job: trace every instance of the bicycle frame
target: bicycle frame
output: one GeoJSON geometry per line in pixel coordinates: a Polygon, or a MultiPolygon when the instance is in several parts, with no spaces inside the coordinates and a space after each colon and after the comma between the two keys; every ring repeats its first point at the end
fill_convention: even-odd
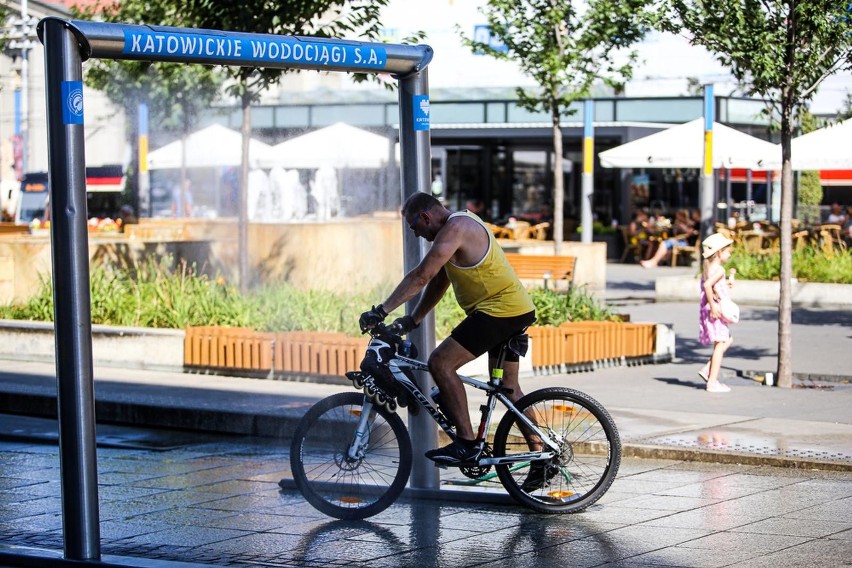
{"type": "MultiPolygon", "coordinates": [[[[559,450],[559,445],[552,439],[551,434],[543,432],[522,412],[518,410],[500,389],[500,382],[483,382],[464,375],[458,375],[464,384],[486,392],[487,396],[487,403],[481,407],[482,417],[477,435],[478,440],[483,441],[489,428],[494,409],[498,400],[532,432],[541,439],[547,450],[529,452],[498,457],[481,458],[476,462],[480,465],[500,465],[534,460],[551,459],[559,450]]],[[[407,390],[451,439],[455,440],[457,436],[453,427],[439,409],[433,406],[414,381],[405,374],[405,369],[429,372],[428,365],[423,362],[397,354],[387,365],[395,380],[407,390]]],[[[369,421],[362,416],[355,434],[355,439],[349,451],[350,457],[354,457],[360,447],[366,443],[368,435],[367,428],[369,421]]],[[[362,412],[370,415],[373,405],[366,400],[362,412]]]]}

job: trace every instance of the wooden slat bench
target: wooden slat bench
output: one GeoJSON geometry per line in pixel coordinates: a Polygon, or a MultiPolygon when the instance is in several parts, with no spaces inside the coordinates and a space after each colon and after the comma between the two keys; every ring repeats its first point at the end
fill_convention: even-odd
{"type": "Polygon", "coordinates": [[[520,279],[527,282],[531,281],[540,282],[547,288],[548,281],[552,281],[555,289],[560,281],[564,281],[569,291],[573,284],[576,261],[576,257],[560,255],[533,255],[513,253],[505,253],[506,257],[520,279]]]}

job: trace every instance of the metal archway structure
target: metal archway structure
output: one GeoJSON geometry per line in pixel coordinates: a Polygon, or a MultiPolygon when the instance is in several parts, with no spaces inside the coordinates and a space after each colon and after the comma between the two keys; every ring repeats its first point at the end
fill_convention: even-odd
{"type": "MultiPolygon", "coordinates": [[[[244,33],[185,28],[119,24],[47,18],[38,24],[38,35],[45,48],[49,183],[52,221],[51,228],[57,380],[64,551],[69,560],[100,560],[100,552],[91,325],[85,173],[84,113],[81,62],[94,58],[122,59],[349,72],[391,73],[399,82],[399,96],[402,199],[416,192],[430,190],[430,134],[427,66],[432,57],[431,47],[372,43],[321,38],[244,33]]],[[[409,419],[416,456],[437,445],[437,432],[426,415],[409,419]]],[[[404,263],[406,272],[418,264],[423,255],[422,244],[409,231],[404,231],[404,263]]],[[[412,472],[411,486],[426,489],[438,488],[438,474],[426,462],[412,472]]],[[[431,316],[411,337],[422,354],[434,349],[434,320],[431,316]]],[[[413,300],[406,308],[413,310],[413,300]]]]}

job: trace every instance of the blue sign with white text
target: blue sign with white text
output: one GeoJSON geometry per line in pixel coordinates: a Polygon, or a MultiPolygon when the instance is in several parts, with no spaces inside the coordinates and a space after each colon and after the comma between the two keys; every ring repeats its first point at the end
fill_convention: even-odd
{"type": "MultiPolygon", "coordinates": [[[[499,37],[493,34],[489,25],[474,25],[473,41],[487,45],[490,48],[500,53],[508,53],[508,48],[499,37]]],[[[483,55],[482,51],[476,51],[476,55],[483,55]]]]}
{"type": "Polygon", "coordinates": [[[415,95],[413,98],[413,116],[414,122],[413,126],[415,131],[422,131],[430,129],[430,103],[428,95],[415,95]]]}
{"type": "Polygon", "coordinates": [[[377,46],[351,45],[284,36],[270,38],[228,34],[219,35],[195,33],[125,31],[124,54],[151,57],[162,56],[172,59],[176,58],[199,59],[235,64],[275,62],[320,66],[358,67],[368,69],[383,68],[387,60],[386,50],[377,46]]]}
{"type": "Polygon", "coordinates": [[[61,85],[61,95],[63,103],[63,124],[69,125],[72,124],[84,124],[83,101],[83,85],[82,81],[63,81],[61,85]]]}

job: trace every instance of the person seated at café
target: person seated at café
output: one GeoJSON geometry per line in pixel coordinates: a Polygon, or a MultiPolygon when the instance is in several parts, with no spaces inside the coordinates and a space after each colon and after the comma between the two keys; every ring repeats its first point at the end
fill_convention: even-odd
{"type": "Polygon", "coordinates": [[[622,229],[624,233],[625,245],[634,251],[636,258],[644,258],[647,249],[649,244],[649,235],[651,231],[652,224],[649,219],[647,212],[641,209],[637,209],[633,211],[631,221],[622,229]]]}
{"type": "Polygon", "coordinates": [[[845,225],[848,219],[848,215],[840,204],[835,202],[830,205],[830,212],[826,220],[826,224],[834,224],[839,225],[842,227],[845,225]]]}
{"type": "Polygon", "coordinates": [[[650,268],[656,266],[670,253],[674,246],[688,246],[695,243],[699,233],[697,229],[692,222],[688,210],[682,209],[677,211],[672,228],[674,236],[661,242],[652,257],[646,260],[641,260],[640,263],[643,268],[650,268]]]}

